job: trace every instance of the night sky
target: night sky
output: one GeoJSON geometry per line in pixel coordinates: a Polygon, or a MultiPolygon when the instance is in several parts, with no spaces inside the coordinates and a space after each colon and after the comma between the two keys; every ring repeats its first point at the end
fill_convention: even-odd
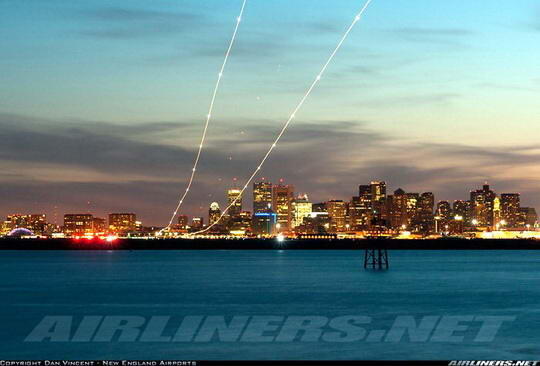
{"type": "MultiPolygon", "coordinates": [[[[102,216],[109,212],[136,212],[145,224],[166,225],[188,178],[216,77],[242,0],[71,0],[0,0],[0,214],[46,212],[52,220],[54,213],[89,212],[102,216]]],[[[488,180],[497,192],[522,192],[522,205],[540,207],[540,5],[537,0],[492,1],[374,0],[283,140],[260,174],[275,182],[282,177],[300,193],[309,192],[311,200],[348,199],[357,192],[357,186],[375,179],[388,181],[390,190],[434,191],[437,200],[467,199],[469,192],[488,180]]],[[[183,213],[204,216],[212,200],[224,204],[224,193],[237,176],[240,182],[247,178],[362,5],[364,0],[248,0],[241,28],[222,83],[199,172],[183,213]]]]}

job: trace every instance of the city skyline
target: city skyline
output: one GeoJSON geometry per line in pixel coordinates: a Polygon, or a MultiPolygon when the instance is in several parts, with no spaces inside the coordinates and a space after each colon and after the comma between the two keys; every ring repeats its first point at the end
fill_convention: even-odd
{"type": "MultiPolygon", "coordinates": [[[[211,85],[240,3],[222,2],[211,6],[197,1],[150,3],[137,0],[127,5],[122,1],[70,2],[0,2],[0,18],[8,33],[0,42],[3,52],[0,97],[0,158],[3,168],[0,172],[1,216],[14,212],[74,212],[83,206],[101,216],[113,211],[136,211],[145,223],[164,225],[186,180],[202,125],[211,85]]],[[[376,178],[392,182],[408,191],[424,191],[426,186],[448,200],[465,199],[461,187],[472,187],[485,180],[496,183],[497,191],[519,191],[531,206],[540,207],[537,137],[537,95],[540,90],[540,76],[537,72],[540,8],[535,1],[472,3],[462,0],[449,3],[418,1],[375,2],[363,24],[355,31],[261,175],[275,182],[284,176],[317,201],[348,198],[339,195],[358,182],[376,178]]],[[[241,183],[267,147],[296,99],[360,5],[357,1],[279,1],[273,2],[255,1],[249,2],[235,52],[231,57],[200,171],[185,211],[202,215],[236,176],[241,183]]]]}
{"type": "Polygon", "coordinates": [[[520,237],[524,232],[536,231],[538,227],[538,216],[535,208],[528,206],[517,192],[496,192],[486,181],[480,188],[471,190],[468,199],[450,201],[437,199],[433,192],[407,192],[401,188],[393,189],[384,181],[375,181],[358,185],[358,190],[348,200],[336,199],[319,202],[310,200],[308,194],[296,192],[294,185],[286,184],[281,179],[276,185],[264,179],[254,183],[251,199],[240,195],[240,189],[232,187],[225,191],[226,202],[225,207],[234,202],[232,207],[226,214],[222,210],[219,203],[215,201],[209,204],[206,215],[190,216],[180,213],[172,227],[155,227],[142,223],[135,212],[116,212],[107,214],[108,220],[88,212],[64,213],[62,224],[48,220],[45,214],[38,213],[12,214],[0,225],[0,235],[35,235],[59,237],[97,236],[114,240],[117,236],[144,237],[182,236],[188,234],[215,235],[228,235],[244,237],[284,235],[290,237],[298,237],[304,235],[346,235],[357,238],[369,236],[400,236],[405,232],[422,237],[433,235],[493,235],[481,233],[507,231],[507,236],[520,237]]]}

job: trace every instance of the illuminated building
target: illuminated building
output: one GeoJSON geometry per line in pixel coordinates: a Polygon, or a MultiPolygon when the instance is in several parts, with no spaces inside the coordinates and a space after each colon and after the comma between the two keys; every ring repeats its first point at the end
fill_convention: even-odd
{"type": "Polygon", "coordinates": [[[209,224],[212,225],[217,222],[218,222],[221,216],[221,211],[218,203],[217,202],[213,202],[210,206],[209,211],[209,215],[208,213],[209,219],[209,224]]]}
{"type": "Polygon", "coordinates": [[[349,204],[349,225],[352,230],[367,230],[371,225],[372,219],[376,216],[373,209],[373,194],[374,188],[370,185],[359,185],[359,195],[352,198],[349,204]]]}
{"type": "Polygon", "coordinates": [[[294,198],[294,187],[291,185],[285,185],[281,184],[273,186],[273,204],[272,204],[274,212],[277,214],[277,228],[279,232],[286,232],[291,230],[292,225],[293,213],[292,202],[294,198]]]}
{"type": "Polygon", "coordinates": [[[92,226],[93,228],[92,233],[97,234],[104,234],[106,231],[106,221],[104,218],[100,218],[94,217],[92,221],[92,226]]]}
{"type": "Polygon", "coordinates": [[[258,212],[253,215],[252,220],[252,226],[253,234],[257,235],[266,236],[272,236],[276,234],[277,215],[271,210],[267,208],[266,212],[258,212]]]}
{"type": "MultiPolygon", "coordinates": [[[[349,224],[352,230],[361,230],[366,229],[369,227],[371,212],[371,210],[366,208],[360,196],[354,196],[349,203],[349,213],[348,217],[349,219],[349,224]]],[[[369,206],[371,206],[371,201],[369,201],[369,206]]]]}
{"type": "Polygon", "coordinates": [[[189,217],[186,215],[179,215],[178,218],[178,223],[179,227],[181,230],[185,230],[188,228],[189,224],[189,217]]]}
{"type": "Polygon", "coordinates": [[[330,230],[335,233],[338,232],[345,232],[347,228],[347,207],[346,203],[342,200],[332,200],[327,202],[327,208],[328,214],[330,221],[330,230]]]}
{"type": "Polygon", "coordinates": [[[496,195],[493,202],[493,214],[492,212],[494,227],[497,230],[501,229],[501,226],[505,226],[506,225],[506,221],[502,218],[501,207],[501,200],[496,195]]]}
{"type": "Polygon", "coordinates": [[[452,220],[448,223],[447,229],[445,226],[445,229],[449,234],[454,235],[459,235],[463,234],[465,226],[464,219],[462,216],[457,215],[452,218],[452,220]]]}
{"type": "Polygon", "coordinates": [[[453,204],[453,214],[454,216],[458,216],[463,218],[463,221],[466,226],[470,226],[471,224],[472,217],[471,212],[471,203],[470,201],[460,200],[456,200],[453,204]]]}
{"type": "Polygon", "coordinates": [[[230,232],[237,235],[247,235],[251,234],[252,230],[252,216],[251,212],[247,211],[242,211],[234,220],[232,224],[230,232]]]}
{"type": "Polygon", "coordinates": [[[370,183],[371,189],[371,194],[373,202],[384,202],[384,201],[386,197],[386,182],[382,181],[374,181],[370,183]]]}
{"type": "Polygon", "coordinates": [[[420,211],[419,207],[420,199],[420,193],[406,193],[407,201],[406,206],[407,204],[407,222],[406,226],[409,231],[416,229],[417,224],[420,219],[420,211]]]}
{"type": "Polygon", "coordinates": [[[7,220],[5,222],[5,227],[7,232],[11,231],[18,228],[23,228],[27,229],[31,231],[36,235],[42,235],[46,233],[47,227],[46,215],[42,214],[33,214],[27,215],[16,214],[7,216],[7,220]]]}
{"type": "Polygon", "coordinates": [[[522,217],[520,203],[520,195],[517,193],[503,193],[500,200],[501,208],[501,219],[506,222],[507,227],[514,228],[518,227],[522,221],[521,219],[522,217]]]}
{"type": "Polygon", "coordinates": [[[228,215],[232,217],[236,217],[239,216],[242,210],[242,203],[241,190],[237,188],[230,188],[227,193],[228,201],[228,205],[229,205],[233,204],[228,211],[228,215]],[[235,202],[234,204],[232,203],[235,202]]]}
{"type": "Polygon", "coordinates": [[[536,211],[535,208],[526,207],[522,207],[521,209],[520,207],[521,219],[521,226],[529,229],[534,228],[537,226],[538,222],[538,216],[536,211]]]}
{"type": "Polygon", "coordinates": [[[373,215],[373,220],[378,223],[381,224],[386,214],[385,209],[386,211],[387,205],[386,207],[387,191],[386,182],[382,181],[372,181],[370,185],[371,189],[371,202],[372,200],[371,208],[373,215]]]}
{"type": "Polygon", "coordinates": [[[300,227],[299,226],[297,232],[304,234],[326,234],[331,231],[331,225],[329,216],[328,212],[324,211],[313,211],[308,217],[304,218],[303,223],[300,227]]]}
{"type": "Polygon", "coordinates": [[[93,215],[89,214],[64,214],[64,225],[63,229],[66,236],[82,236],[86,234],[90,234],[94,233],[94,220],[93,215]]]}
{"type": "Polygon", "coordinates": [[[408,228],[409,224],[408,211],[408,204],[409,198],[403,189],[399,188],[394,193],[394,194],[387,197],[387,210],[388,220],[391,228],[408,228]]]}
{"type": "Polygon", "coordinates": [[[273,187],[272,183],[264,181],[259,182],[255,182],[253,185],[253,207],[254,213],[265,212],[272,207],[272,202],[273,192],[272,194],[273,187]]]}
{"type": "Polygon", "coordinates": [[[489,184],[485,184],[481,190],[471,191],[470,196],[471,205],[472,217],[477,226],[490,227],[494,225],[493,216],[493,206],[496,195],[490,188],[489,184]]]}
{"type": "Polygon", "coordinates": [[[193,217],[192,222],[191,228],[194,232],[195,231],[203,229],[204,225],[204,219],[201,217],[193,217]]]}
{"type": "Polygon", "coordinates": [[[418,220],[415,224],[417,231],[426,234],[433,232],[434,228],[434,212],[435,198],[433,192],[425,192],[420,195],[418,205],[418,220]]]}
{"type": "Polygon", "coordinates": [[[452,218],[452,209],[450,203],[447,201],[439,201],[437,205],[436,215],[440,217],[442,221],[448,222],[453,219],[452,218]]]}
{"type": "Polygon", "coordinates": [[[304,195],[293,200],[292,204],[293,212],[293,216],[292,227],[295,228],[301,226],[305,217],[307,217],[311,215],[313,204],[309,200],[307,195],[304,195]]]}
{"type": "Polygon", "coordinates": [[[312,212],[317,213],[327,212],[327,203],[325,202],[321,202],[323,203],[314,203],[312,206],[312,212]]]}
{"type": "Polygon", "coordinates": [[[126,234],[130,232],[133,232],[137,230],[137,224],[136,215],[133,213],[110,213],[109,216],[109,232],[117,234],[126,234]]]}
{"type": "Polygon", "coordinates": [[[4,223],[3,233],[6,234],[13,230],[20,228],[30,230],[33,234],[38,235],[43,235],[47,234],[49,228],[47,222],[45,214],[32,214],[28,215],[15,214],[11,215],[7,215],[7,219],[4,223]]]}

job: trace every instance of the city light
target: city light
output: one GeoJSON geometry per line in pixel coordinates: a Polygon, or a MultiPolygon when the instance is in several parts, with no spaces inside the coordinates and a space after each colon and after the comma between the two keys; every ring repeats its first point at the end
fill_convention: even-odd
{"type": "Polygon", "coordinates": [[[332,200],[321,202],[311,202],[307,194],[295,194],[294,186],[280,179],[278,185],[265,180],[253,184],[253,212],[245,210],[241,189],[234,187],[225,190],[227,202],[233,205],[221,223],[214,224],[223,215],[218,200],[209,202],[207,214],[208,222],[204,216],[189,217],[179,214],[177,223],[168,230],[158,227],[145,227],[135,213],[123,212],[110,213],[107,220],[88,213],[80,214],[65,213],[63,225],[50,224],[45,214],[11,214],[0,225],[0,235],[11,238],[24,239],[48,238],[57,239],[68,238],[90,244],[105,242],[111,243],[119,239],[156,238],[172,239],[179,238],[231,239],[248,238],[332,239],[386,237],[405,239],[452,237],[471,238],[524,238],[535,239],[539,237],[538,216],[534,207],[521,207],[519,194],[507,193],[497,194],[486,185],[480,190],[472,191],[469,200],[456,200],[453,205],[446,201],[435,202],[435,195],[431,192],[418,193],[405,191],[400,188],[391,193],[386,191],[386,182],[373,182],[367,185],[359,185],[358,194],[347,200],[332,200]]]}

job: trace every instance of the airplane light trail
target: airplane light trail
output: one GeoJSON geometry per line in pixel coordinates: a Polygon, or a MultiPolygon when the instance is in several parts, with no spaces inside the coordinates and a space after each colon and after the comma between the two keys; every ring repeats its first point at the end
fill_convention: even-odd
{"type": "Polygon", "coordinates": [[[253,180],[262,168],[264,164],[288,128],[294,118],[321,79],[326,70],[354,27],[360,20],[372,1],[373,0],[367,0],[364,5],[340,40],[335,48],[305,94],[295,108],[277,136],[267,152],[244,185],[239,194],[222,212],[217,220],[206,228],[202,230],[189,234],[190,236],[205,233],[221,221],[228,211],[240,198],[253,180]]]}
{"type": "Polygon", "coordinates": [[[211,120],[215,102],[219,89],[225,68],[232,50],[239,28],[247,1],[248,0],[243,0],[242,6],[239,15],[236,19],[236,25],[223,61],[213,92],[203,132],[191,173],[188,183],[184,192],[179,201],[165,230],[169,229],[177,214],[188,194],[192,185],[195,176],[206,138],[209,125],[211,120]]]}

